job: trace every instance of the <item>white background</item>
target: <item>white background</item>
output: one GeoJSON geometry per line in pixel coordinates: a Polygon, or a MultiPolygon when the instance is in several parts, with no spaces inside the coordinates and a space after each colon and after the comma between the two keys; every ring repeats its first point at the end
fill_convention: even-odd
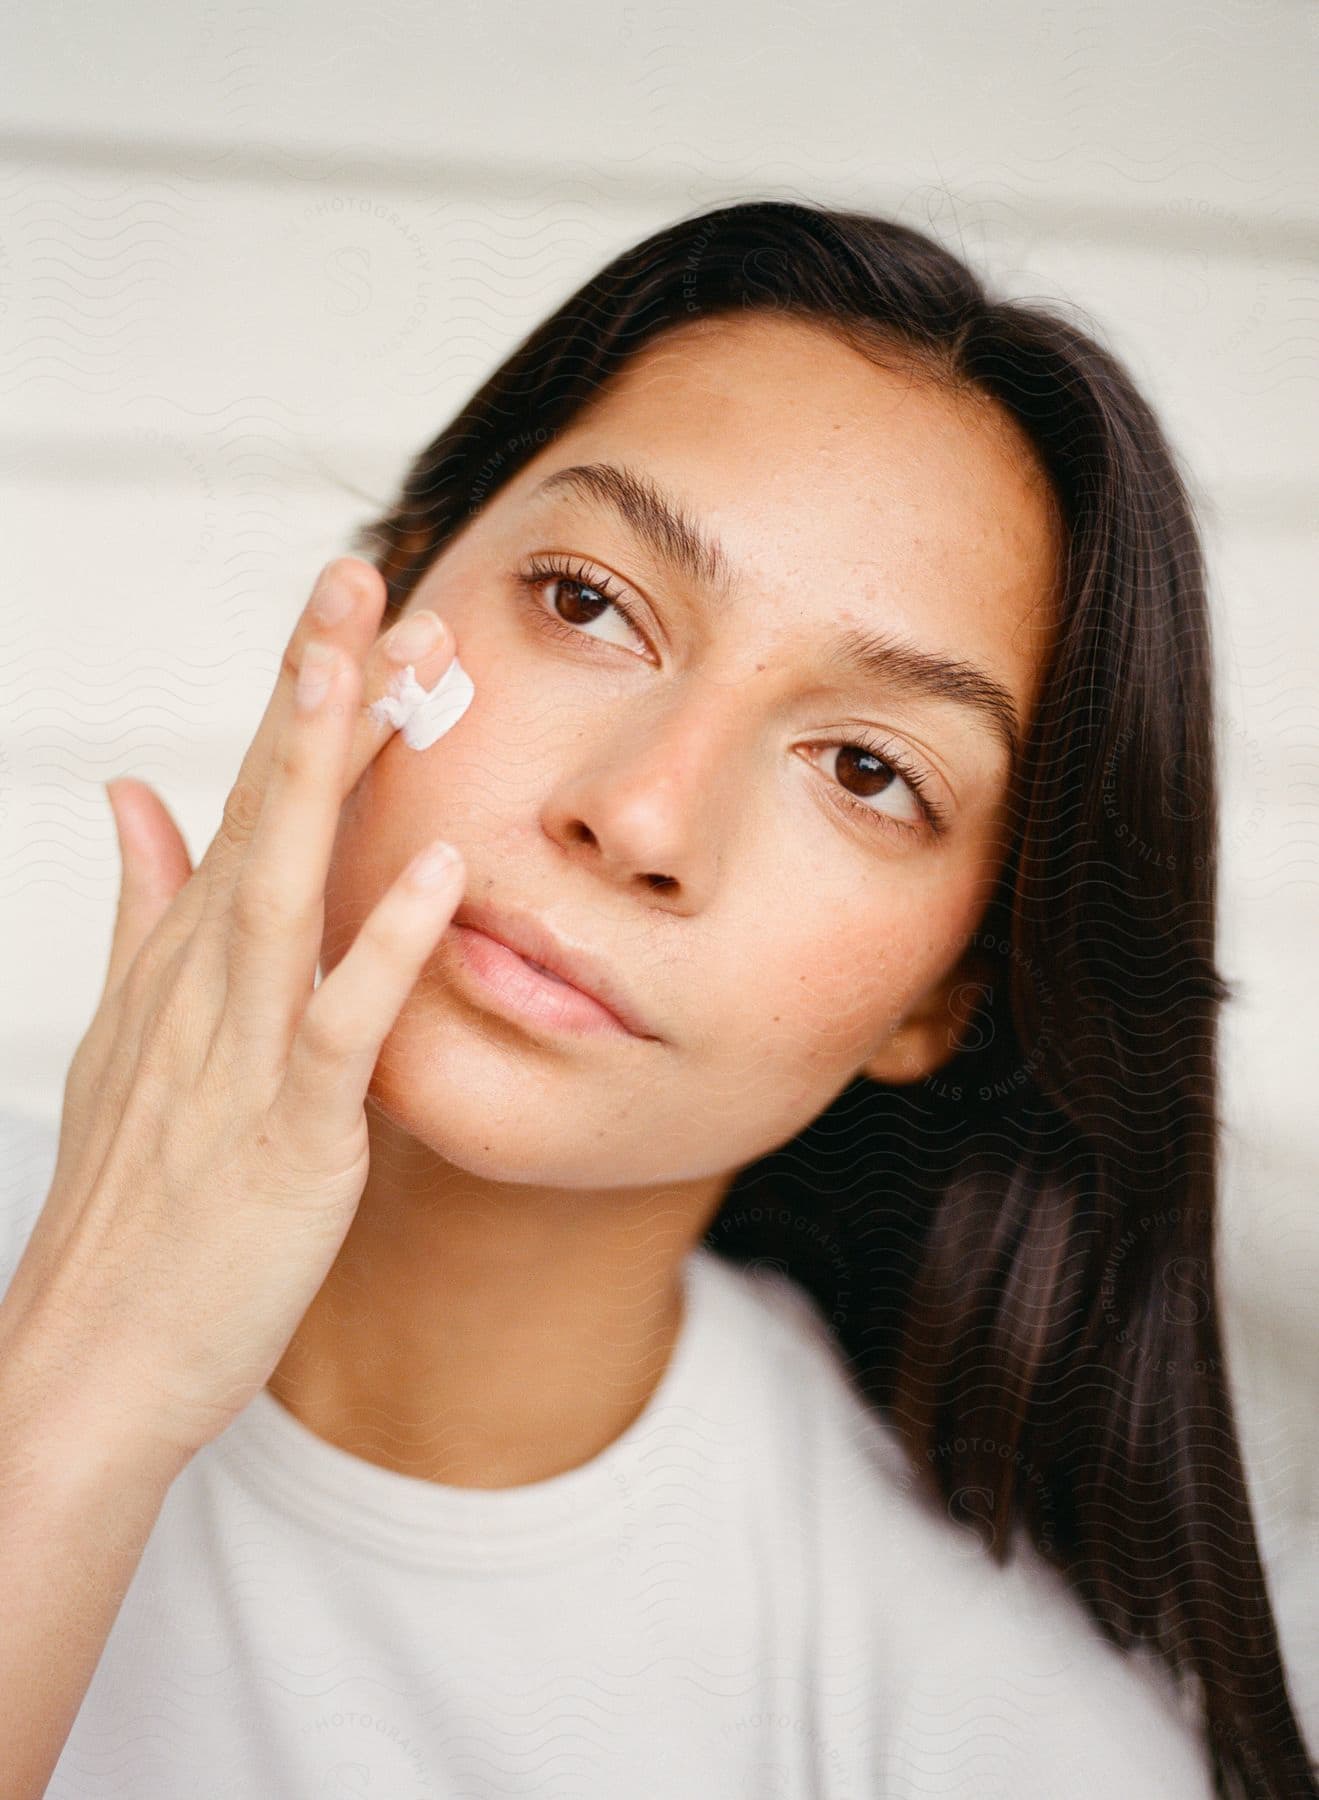
{"type": "Polygon", "coordinates": [[[1319,12],[1301,0],[879,6],[851,0],[517,6],[506,0],[383,0],[369,9],[293,0],[235,8],[114,0],[99,7],[11,8],[0,34],[6,148],[0,172],[0,458],[5,495],[0,643],[0,1104],[57,1117],[63,1072],[96,1002],[117,892],[118,858],[102,781],[131,772],[158,788],[199,856],[266,700],[280,651],[317,570],[388,497],[403,468],[524,333],[609,256],[656,226],[732,199],[795,198],[882,210],[932,231],[1012,294],[1060,300],[1125,359],[1157,406],[1188,466],[1204,523],[1217,616],[1225,785],[1222,967],[1239,993],[1224,1018],[1229,1157],[1221,1232],[1230,1341],[1275,1594],[1313,1734],[1319,1697],[1319,1556],[1319,1180],[1319,962],[1314,953],[1319,842],[1319,615],[1314,592],[1319,191],[1313,115],[1319,12]]]}

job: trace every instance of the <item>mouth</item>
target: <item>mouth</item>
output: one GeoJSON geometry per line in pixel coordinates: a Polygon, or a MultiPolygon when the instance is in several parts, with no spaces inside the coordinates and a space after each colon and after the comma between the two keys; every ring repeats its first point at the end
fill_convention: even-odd
{"type": "Polygon", "coordinates": [[[455,912],[448,934],[454,940],[459,968],[487,1004],[522,1023],[550,1031],[582,1035],[609,1035],[653,1041],[657,1038],[604,965],[582,947],[552,933],[549,927],[531,914],[497,910],[480,902],[466,902],[455,912]]]}

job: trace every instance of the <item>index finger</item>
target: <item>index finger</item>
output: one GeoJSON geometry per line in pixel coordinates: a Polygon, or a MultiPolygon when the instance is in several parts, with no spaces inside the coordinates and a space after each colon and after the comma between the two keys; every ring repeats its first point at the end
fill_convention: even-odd
{"type": "MultiPolygon", "coordinates": [[[[345,554],[326,563],[286,645],[271,696],[227,798],[220,825],[198,868],[209,886],[222,885],[232,879],[251,840],[266,793],[277,748],[286,737],[294,703],[294,692],[306,642],[312,638],[335,645],[360,665],[377,639],[388,590],[382,574],[366,560],[345,554]]],[[[365,693],[345,770],[348,791],[390,734],[392,726],[367,710],[365,693]]]]}

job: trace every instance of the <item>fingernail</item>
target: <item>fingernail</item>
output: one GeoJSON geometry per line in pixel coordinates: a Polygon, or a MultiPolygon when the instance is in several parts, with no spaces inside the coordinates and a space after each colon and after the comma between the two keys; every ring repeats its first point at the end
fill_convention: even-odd
{"type": "Polygon", "coordinates": [[[346,584],[336,580],[327,570],[319,579],[311,608],[311,615],[316,624],[327,627],[337,625],[348,615],[353,603],[353,597],[346,584]]]}
{"type": "Polygon", "coordinates": [[[416,857],[408,867],[407,878],[414,886],[427,887],[436,885],[445,879],[449,872],[460,861],[460,853],[448,842],[441,840],[433,843],[416,857]]]}
{"type": "Polygon", "coordinates": [[[313,640],[305,645],[296,684],[296,701],[302,710],[311,710],[324,698],[335,670],[337,659],[333,648],[313,640]]]}
{"type": "Polygon", "coordinates": [[[386,657],[401,666],[421,659],[438,643],[443,627],[442,622],[432,610],[423,609],[407,617],[394,626],[386,637],[384,647],[386,657]]]}

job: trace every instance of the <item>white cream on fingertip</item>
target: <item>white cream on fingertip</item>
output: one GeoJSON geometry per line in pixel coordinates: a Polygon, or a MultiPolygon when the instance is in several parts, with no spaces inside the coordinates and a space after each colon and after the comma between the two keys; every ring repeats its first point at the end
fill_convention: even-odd
{"type": "Polygon", "coordinates": [[[414,750],[425,750],[456,724],[466,711],[474,696],[474,684],[455,656],[438,683],[430,691],[422,688],[416,678],[414,665],[410,664],[395,673],[388,693],[372,703],[368,710],[372,717],[385,724],[401,729],[404,742],[414,750]]]}

